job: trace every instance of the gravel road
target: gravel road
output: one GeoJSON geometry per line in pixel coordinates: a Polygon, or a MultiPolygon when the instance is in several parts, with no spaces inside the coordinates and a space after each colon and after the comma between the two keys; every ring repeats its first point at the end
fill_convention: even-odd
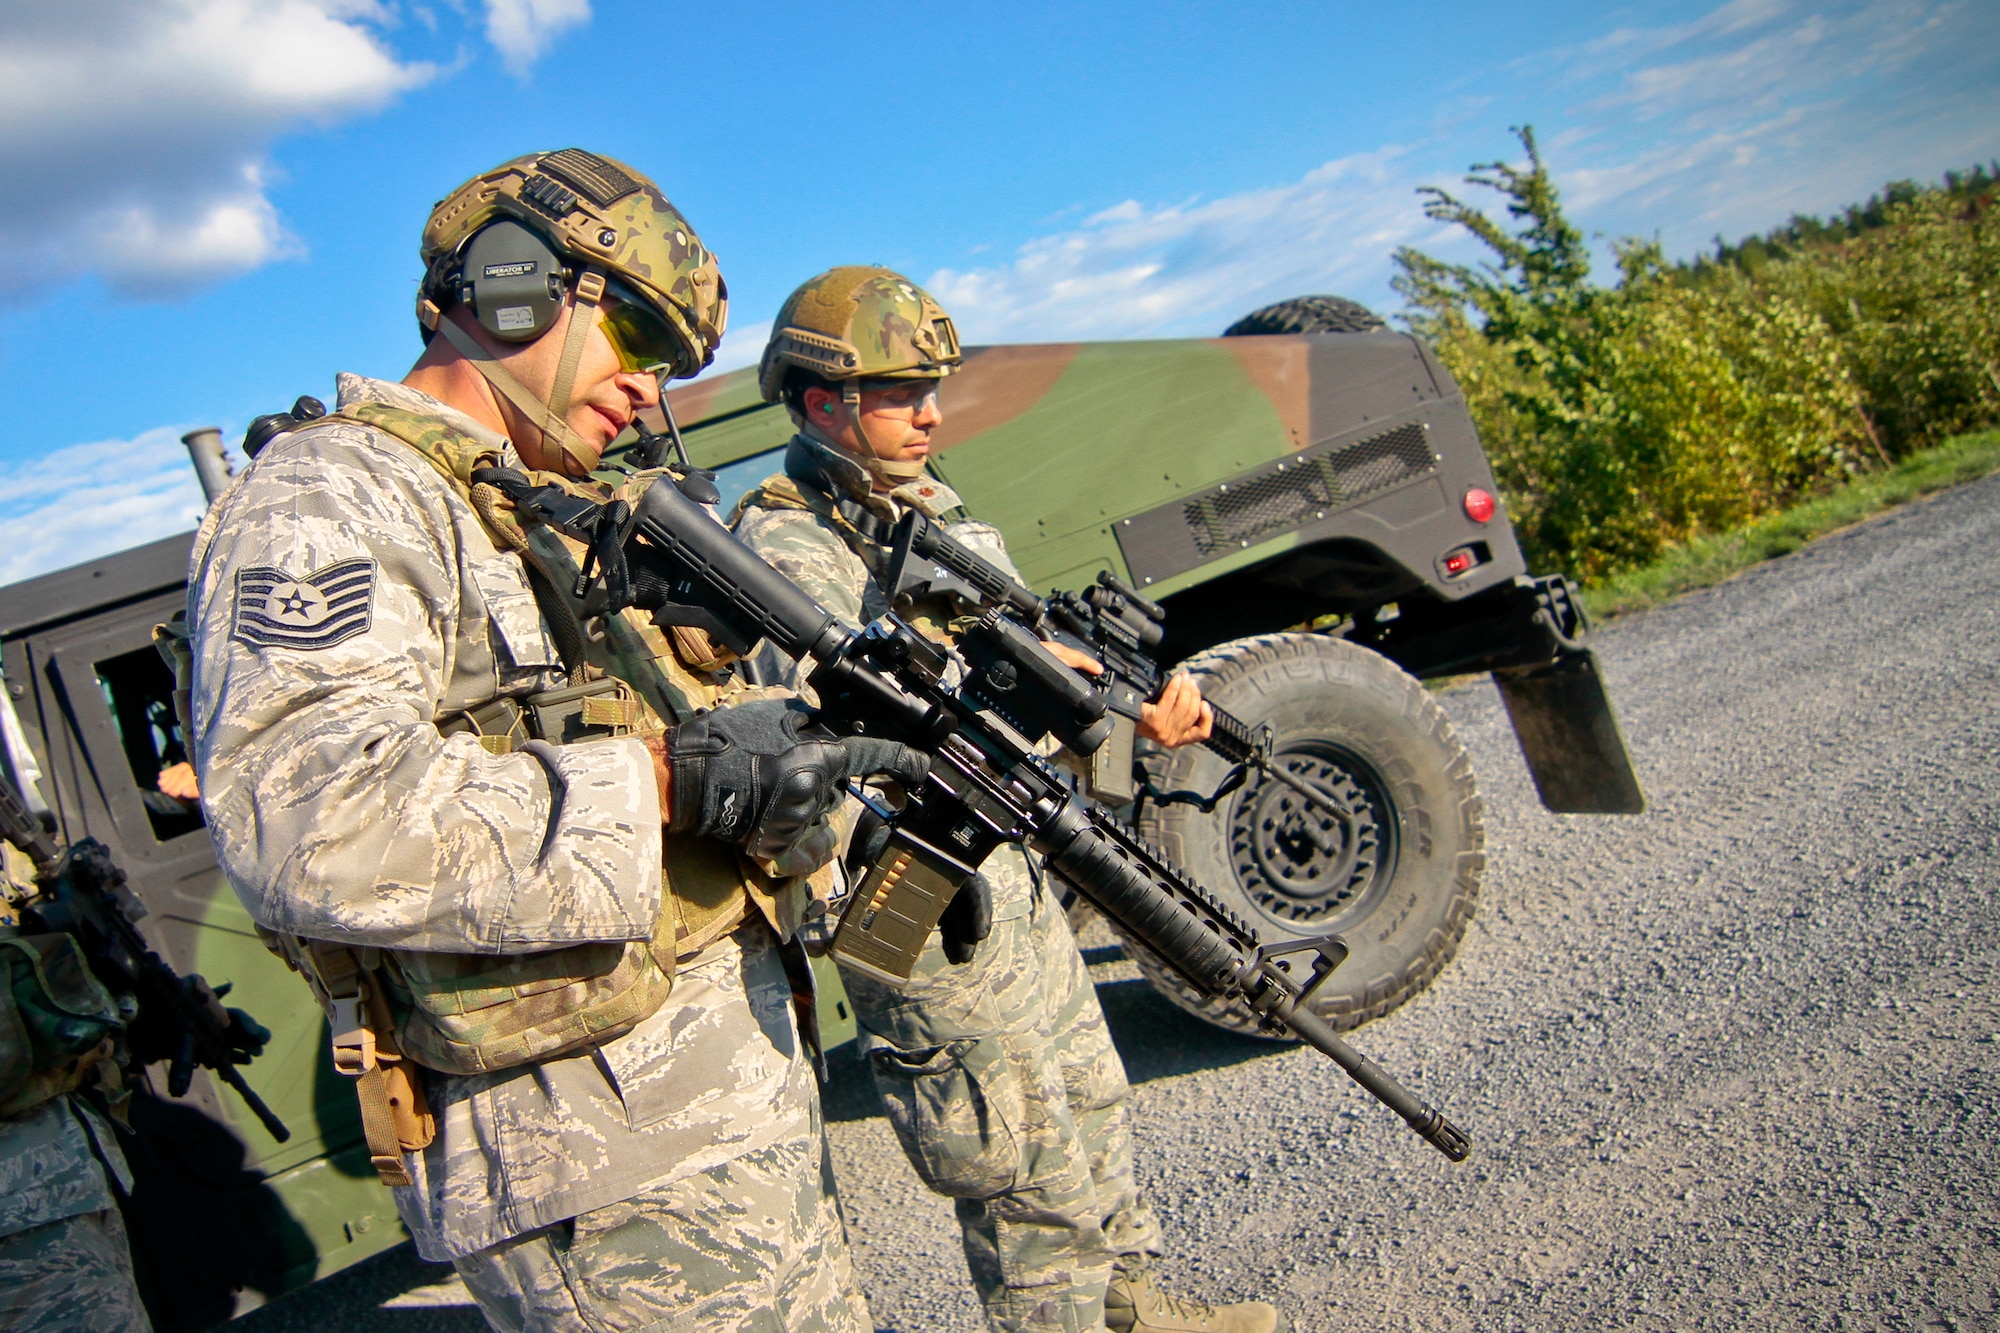
{"type": "MultiPolygon", "coordinates": [[[[1653,808],[1641,818],[1554,816],[1539,809],[1496,695],[1484,682],[1443,696],[1481,777],[1491,858],[1479,910],[1457,961],[1424,996],[1353,1035],[1356,1045],[1445,1109],[1474,1136],[1473,1159],[1450,1165],[1313,1052],[1234,1038],[1184,1018],[1148,990],[1104,935],[1084,940],[1133,1082],[1141,1175],[1166,1225],[1170,1283],[1186,1293],[1276,1300],[1301,1332],[1384,1329],[1988,1329],[2000,1327],[2000,998],[1996,985],[2000,806],[2000,476],[1934,497],[1595,636],[1653,808]]],[[[856,1066],[843,1062],[827,1110],[860,1265],[879,1326],[902,1333],[980,1329],[949,1214],[907,1167],[856,1066]]],[[[248,1317],[246,1330],[479,1328],[444,1270],[416,1264],[405,1248],[248,1317]]]]}

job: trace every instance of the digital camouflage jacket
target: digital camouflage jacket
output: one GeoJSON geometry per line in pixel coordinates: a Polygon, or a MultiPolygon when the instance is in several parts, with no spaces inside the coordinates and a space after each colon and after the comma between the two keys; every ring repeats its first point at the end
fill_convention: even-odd
{"type": "MultiPolygon", "coordinates": [[[[453,955],[525,955],[576,944],[650,940],[662,916],[662,831],[650,756],[636,736],[493,749],[469,730],[446,735],[439,722],[562,684],[561,662],[516,553],[499,548],[474,508],[408,443],[346,416],[275,440],[211,509],[194,546],[189,602],[195,756],[220,865],[255,920],[268,930],[346,945],[453,955]]],[[[414,1185],[397,1191],[398,1206],[427,1258],[457,1257],[812,1130],[816,1094],[772,932],[756,921],[681,963],[666,1005],[625,1034],[569,1055],[481,1074],[425,1077],[437,1138],[406,1161],[414,1185]]],[[[491,443],[504,465],[520,466],[509,445],[468,418],[407,387],[343,375],[341,411],[372,404],[430,416],[491,443]]]]}

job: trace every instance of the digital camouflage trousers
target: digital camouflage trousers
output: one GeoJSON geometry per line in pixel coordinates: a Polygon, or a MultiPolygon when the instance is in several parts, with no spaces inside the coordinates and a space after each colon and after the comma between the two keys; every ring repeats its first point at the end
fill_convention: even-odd
{"type": "Polygon", "coordinates": [[[85,1329],[110,1333],[150,1333],[151,1326],[136,1287],[126,1230],[117,1209],[106,1209],[31,1227],[0,1239],[0,1327],[12,1333],[71,1333],[85,1329]]]}
{"type": "Polygon", "coordinates": [[[954,1199],[971,1277],[993,1329],[1008,1333],[1086,1333],[1103,1327],[1105,1294],[1115,1261],[1158,1253],[1159,1227],[1134,1182],[1130,1132],[1123,1105],[1130,1088],[1066,918],[1051,894],[1037,890],[1019,851],[1007,847],[986,862],[995,900],[994,930],[967,966],[949,964],[934,936],[908,985],[899,990],[842,970],[876,1084],[905,1153],[931,1190],[954,1199]]]}
{"type": "Polygon", "coordinates": [[[459,1259],[454,1264],[492,1327],[507,1333],[872,1333],[874,1326],[855,1279],[821,1137],[756,1150],[733,1161],[459,1259]]]}

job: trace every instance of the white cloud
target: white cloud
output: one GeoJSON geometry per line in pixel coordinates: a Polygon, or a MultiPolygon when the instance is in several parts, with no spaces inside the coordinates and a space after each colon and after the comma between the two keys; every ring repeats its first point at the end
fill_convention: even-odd
{"type": "Polygon", "coordinates": [[[1550,75],[1576,88],[1583,100],[1569,112],[1570,129],[1550,143],[1550,160],[1574,210],[1609,230],[1659,234],[1672,252],[1684,252],[1718,232],[1732,236],[1773,226],[1793,212],[1820,212],[1858,201],[1892,177],[1929,177],[1988,155],[2000,146],[2000,9],[1958,0],[1860,0],[1809,5],[1790,0],[1738,0],[1686,25],[1622,30],[1579,50],[1558,52],[1519,66],[1520,76],[1550,75]]]}
{"type": "Polygon", "coordinates": [[[1733,0],[1686,24],[1622,28],[1582,46],[1555,50],[1521,61],[1459,98],[1426,141],[1340,158],[1291,183],[1211,200],[1151,205],[1129,199],[1019,246],[1010,262],[938,270],[929,283],[972,341],[1210,333],[1263,302],[1313,291],[1333,291],[1381,306],[1389,301],[1390,255],[1403,243],[1455,258],[1470,253],[1464,237],[1427,224],[1413,190],[1424,183],[1457,187],[1465,161],[1515,151],[1490,119],[1556,89],[1576,102],[1557,116],[1537,116],[1542,145],[1572,217],[1590,231],[1661,236],[1670,253],[1687,254],[1718,232],[1732,237],[1776,225],[1794,212],[1822,212],[1862,199],[1891,177],[1930,177],[2000,151],[2000,7],[1963,0],[1733,0]]]}
{"type": "MultiPolygon", "coordinates": [[[[268,198],[270,144],[287,133],[371,113],[445,72],[439,65],[400,56],[385,38],[401,21],[401,9],[386,0],[51,0],[0,1],[0,218],[0,301],[37,297],[88,271],[100,274],[120,296],[171,297],[295,253],[299,248],[268,198]]],[[[523,74],[560,31],[590,19],[589,0],[484,0],[485,32],[511,72],[523,74]]],[[[423,28],[436,31],[436,12],[419,4],[411,10],[423,28]]]]}
{"type": "Polygon", "coordinates": [[[0,10],[0,173],[9,183],[0,197],[0,297],[41,293],[84,271],[98,271],[119,293],[136,296],[172,295],[287,254],[292,245],[265,194],[265,147],[279,134],[303,124],[323,124],[373,110],[436,73],[431,65],[400,62],[371,28],[389,17],[373,0],[100,0],[82,22],[76,5],[55,0],[12,0],[0,10]]]}
{"type": "Polygon", "coordinates": [[[1008,264],[937,271],[926,284],[955,317],[968,341],[1036,340],[1218,332],[1229,320],[1264,303],[1307,292],[1378,288],[1385,258],[1396,246],[1433,236],[1437,230],[1415,205],[1412,192],[1418,182],[1402,159],[1404,151],[1394,147],[1331,161],[1292,184],[1214,199],[1149,207],[1131,199],[1101,210],[1076,227],[1028,241],[1008,264]]]}
{"type": "Polygon", "coordinates": [[[588,22],[592,15],[590,0],[485,0],[486,14],[485,30],[490,42],[501,54],[510,72],[522,77],[562,30],[588,22]]]}
{"type": "Polygon", "coordinates": [[[128,440],[110,440],[69,446],[27,462],[0,466],[0,524],[9,536],[0,553],[0,585],[195,528],[206,505],[177,427],[160,427],[128,440]]]}

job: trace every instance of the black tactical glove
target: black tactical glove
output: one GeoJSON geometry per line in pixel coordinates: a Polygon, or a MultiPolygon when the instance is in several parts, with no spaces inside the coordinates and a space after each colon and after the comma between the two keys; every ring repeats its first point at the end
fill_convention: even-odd
{"type": "Polygon", "coordinates": [[[264,1050],[272,1038],[272,1032],[243,1010],[231,1007],[226,1009],[219,1001],[230,994],[234,983],[211,986],[199,973],[183,978],[182,985],[190,996],[203,1006],[220,1027],[234,1063],[247,1064],[264,1050]]]}
{"type": "Polygon", "coordinates": [[[838,842],[827,818],[843,799],[848,778],[884,773],[911,785],[921,781],[929,769],[928,757],[896,742],[862,737],[840,738],[812,727],[812,714],[797,700],[759,700],[705,714],[675,728],[666,740],[672,788],[669,832],[706,834],[744,847],[751,856],[770,862],[778,875],[808,874],[831,858],[838,842]]]}
{"type": "Polygon", "coordinates": [[[977,946],[989,937],[993,923],[993,903],[990,883],[982,873],[975,872],[955,894],[939,919],[942,948],[949,962],[958,965],[969,964],[974,958],[977,946]]]}
{"type": "Polygon", "coordinates": [[[241,1009],[232,1007],[225,1010],[231,1021],[226,1035],[235,1063],[246,1064],[262,1052],[272,1038],[272,1031],[241,1009]]]}
{"type": "Polygon", "coordinates": [[[858,886],[872,865],[879,860],[887,845],[891,831],[889,823],[871,807],[864,806],[855,821],[844,862],[850,884],[858,886]]]}
{"type": "MultiPolygon", "coordinates": [[[[949,962],[962,966],[973,961],[977,945],[990,937],[993,921],[991,883],[977,871],[954,895],[939,920],[942,948],[949,962]]],[[[853,830],[846,860],[850,881],[857,885],[887,847],[891,826],[871,809],[864,809],[853,830]]]]}

